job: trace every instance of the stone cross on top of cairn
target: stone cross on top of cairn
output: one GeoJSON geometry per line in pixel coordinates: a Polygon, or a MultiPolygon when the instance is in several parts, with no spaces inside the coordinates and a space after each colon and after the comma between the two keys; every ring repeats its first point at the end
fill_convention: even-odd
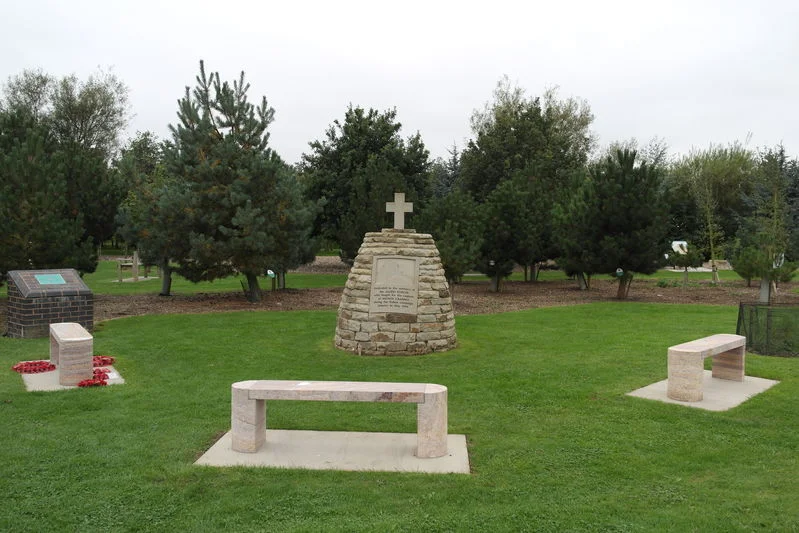
{"type": "Polygon", "coordinates": [[[405,193],[394,193],[394,202],[386,202],[386,212],[394,213],[394,229],[405,229],[405,213],[413,213],[413,204],[409,202],[405,202],[405,193]]]}

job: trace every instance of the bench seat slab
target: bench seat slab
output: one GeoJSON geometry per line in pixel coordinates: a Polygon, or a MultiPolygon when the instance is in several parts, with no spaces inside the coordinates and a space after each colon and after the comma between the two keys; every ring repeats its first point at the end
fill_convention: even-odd
{"type": "Polygon", "coordinates": [[[427,458],[440,457],[447,454],[447,387],[435,384],[378,382],[249,380],[235,383],[232,386],[231,425],[233,451],[251,453],[257,452],[265,443],[266,427],[266,400],[349,401],[406,403],[417,403],[417,456],[427,458]]]}

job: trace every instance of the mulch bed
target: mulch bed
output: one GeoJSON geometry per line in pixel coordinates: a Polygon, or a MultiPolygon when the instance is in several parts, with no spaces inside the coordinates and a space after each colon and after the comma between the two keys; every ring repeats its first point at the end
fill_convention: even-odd
{"type": "MultiPolygon", "coordinates": [[[[285,311],[290,310],[335,310],[339,305],[342,288],[323,288],[319,289],[290,289],[275,292],[265,291],[261,303],[249,303],[241,292],[219,293],[204,293],[163,297],[154,294],[119,296],[95,295],[95,323],[115,318],[151,314],[204,313],[255,310],[285,311]]],[[[490,293],[487,281],[466,281],[452,287],[455,315],[488,314],[534,308],[616,300],[617,281],[600,275],[593,280],[591,290],[580,291],[572,280],[549,281],[532,283],[518,281],[504,282],[501,293],[490,293]]],[[[678,286],[658,287],[656,280],[633,280],[627,301],[661,303],[737,305],[742,301],[755,301],[758,295],[758,286],[747,287],[745,281],[726,281],[716,285],[708,282],[692,283],[687,287],[678,286]]],[[[303,268],[303,272],[347,272],[346,268],[337,259],[328,258],[303,268]]],[[[799,295],[794,292],[799,286],[796,282],[780,286],[779,301],[799,304],[799,295]]],[[[0,302],[0,332],[5,332],[7,299],[0,302]]]]}

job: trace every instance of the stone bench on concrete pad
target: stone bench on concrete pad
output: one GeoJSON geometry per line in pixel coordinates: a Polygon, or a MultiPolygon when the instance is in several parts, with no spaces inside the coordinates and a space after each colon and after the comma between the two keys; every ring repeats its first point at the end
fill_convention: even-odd
{"type": "Polygon", "coordinates": [[[295,400],[417,403],[417,457],[424,458],[442,457],[447,454],[447,387],[435,384],[378,382],[314,381],[250,380],[232,384],[232,449],[237,452],[255,453],[264,445],[266,437],[266,400],[295,400]]]}
{"type": "Polygon", "coordinates": [[[65,386],[76,386],[80,381],[93,378],[93,337],[84,327],[77,323],[56,323],[49,326],[50,336],[50,362],[55,365],[59,373],[59,384],[65,386]]]}
{"type": "Polygon", "coordinates": [[[673,400],[695,402],[703,400],[703,392],[702,387],[703,381],[704,359],[712,356],[712,378],[744,382],[746,337],[732,334],[718,334],[670,347],[668,351],[668,377],[667,396],[673,400]]]}

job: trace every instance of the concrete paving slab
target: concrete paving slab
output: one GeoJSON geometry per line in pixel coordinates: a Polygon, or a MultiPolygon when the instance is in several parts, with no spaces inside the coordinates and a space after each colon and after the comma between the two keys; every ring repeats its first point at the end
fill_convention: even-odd
{"type": "MultiPolygon", "coordinates": [[[[79,388],[75,386],[64,386],[59,384],[59,369],[53,371],[34,374],[21,374],[26,390],[30,392],[37,391],[55,391],[79,388]]],[[[103,366],[111,371],[109,373],[108,385],[124,384],[126,382],[113,366],[103,366]]]]}
{"type": "Polygon", "coordinates": [[[711,370],[703,370],[703,400],[695,402],[690,402],[674,400],[667,397],[667,389],[668,379],[655,383],[628,393],[627,395],[713,411],[725,411],[737,406],[752,397],[765,391],[780,382],[779,381],[749,376],[745,376],[743,382],[713,378],[711,370]]]}
{"type": "Polygon", "coordinates": [[[437,473],[458,473],[469,474],[470,470],[465,435],[447,435],[448,454],[438,458],[418,458],[414,455],[417,444],[417,433],[397,433],[348,432],[266,429],[266,444],[256,453],[241,453],[232,451],[230,431],[218,440],[195,464],[220,467],[237,466],[290,468],[320,470],[371,471],[437,473]]]}

